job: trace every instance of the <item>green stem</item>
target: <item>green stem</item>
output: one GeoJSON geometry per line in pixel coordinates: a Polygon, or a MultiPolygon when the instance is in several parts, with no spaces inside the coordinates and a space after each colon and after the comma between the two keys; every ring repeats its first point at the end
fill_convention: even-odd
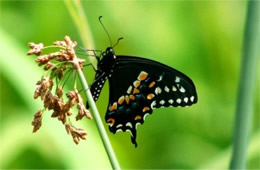
{"type": "Polygon", "coordinates": [[[74,22],[79,32],[81,38],[83,42],[85,48],[90,49],[94,48],[93,47],[93,38],[92,38],[89,25],[87,21],[85,13],[82,7],[81,2],[80,0],[64,0],[65,4],[67,7],[74,22]]]}
{"type": "Polygon", "coordinates": [[[244,37],[244,43],[241,70],[239,90],[238,95],[238,99],[236,111],[236,116],[234,134],[234,140],[233,153],[231,162],[230,167],[232,169],[245,169],[247,162],[247,156],[248,144],[252,123],[253,104],[254,92],[254,87],[256,80],[257,64],[257,60],[259,48],[259,15],[259,11],[260,1],[252,1],[254,0],[248,2],[248,8],[247,15],[245,32],[244,37]]]}
{"type": "MultiPolygon", "coordinates": [[[[66,6],[75,24],[81,39],[83,43],[85,48],[90,49],[94,49],[94,41],[92,37],[89,24],[88,24],[86,16],[81,4],[81,1],[79,0],[64,0],[66,6]]],[[[96,64],[96,60],[93,59],[95,58],[89,58],[90,62],[94,65],[96,64]]]]}
{"type": "Polygon", "coordinates": [[[117,160],[113,150],[111,144],[107,135],[98,111],[89,88],[87,82],[83,73],[81,69],[78,67],[80,69],[77,69],[78,75],[82,85],[85,90],[84,91],[85,95],[87,96],[87,100],[89,104],[93,114],[95,122],[96,122],[100,136],[101,136],[103,143],[109,158],[113,169],[120,169],[120,167],[117,160]]]}
{"type": "MultiPolygon", "coordinates": [[[[105,148],[111,164],[113,169],[120,169],[120,167],[115,155],[112,147],[110,143],[109,139],[107,135],[98,111],[96,106],[84,75],[81,69],[77,69],[78,75],[80,79],[82,85],[85,90],[84,91],[85,95],[87,96],[87,100],[92,110],[93,116],[95,121],[97,125],[98,130],[105,148]]],[[[89,49],[95,49],[93,48],[94,46],[93,39],[91,35],[89,24],[88,24],[85,13],[82,7],[81,2],[80,0],[64,0],[65,3],[77,28],[81,38],[85,47],[89,49]]],[[[93,64],[97,62],[96,61],[91,59],[89,61],[93,64]]]]}
{"type": "Polygon", "coordinates": [[[49,46],[45,46],[44,45],[43,50],[45,49],[52,48],[60,48],[66,50],[66,48],[62,46],[51,45],[49,46]]]}

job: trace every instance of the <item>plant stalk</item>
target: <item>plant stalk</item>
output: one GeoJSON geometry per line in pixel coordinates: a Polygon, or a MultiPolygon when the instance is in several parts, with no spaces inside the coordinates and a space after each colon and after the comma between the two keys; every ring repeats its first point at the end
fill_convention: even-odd
{"type": "MultiPolygon", "coordinates": [[[[93,116],[97,126],[100,135],[106,151],[113,169],[120,169],[120,167],[108,137],[107,135],[98,111],[89,88],[86,80],[84,75],[82,71],[78,66],[77,72],[82,85],[85,90],[84,91],[91,109],[92,109],[93,116]]],[[[93,40],[92,35],[91,37],[90,27],[88,23],[80,0],[64,0],[65,5],[66,5],[77,28],[81,38],[86,48],[94,49],[93,40]]],[[[96,63],[96,61],[89,59],[92,64],[96,63]]]]}
{"type": "Polygon", "coordinates": [[[234,143],[232,157],[230,167],[230,169],[246,169],[247,159],[247,153],[250,134],[252,124],[253,106],[254,93],[255,87],[258,57],[259,57],[259,39],[260,41],[259,34],[259,13],[260,1],[255,1],[251,0],[253,1],[248,1],[247,14],[244,36],[244,43],[243,48],[241,68],[240,81],[238,95],[238,99],[236,109],[236,114],[234,134],[234,143]]]}
{"type": "MultiPolygon", "coordinates": [[[[78,75],[82,85],[85,90],[84,91],[85,95],[87,96],[87,100],[89,104],[93,114],[94,119],[97,125],[98,130],[105,148],[109,158],[111,164],[113,169],[119,170],[120,168],[119,164],[117,160],[114,152],[108,137],[107,135],[101,119],[100,115],[93,99],[92,96],[91,92],[88,86],[87,82],[83,73],[78,64],[77,71],[78,75]]],[[[75,61],[74,63],[76,63],[75,61]]]]}

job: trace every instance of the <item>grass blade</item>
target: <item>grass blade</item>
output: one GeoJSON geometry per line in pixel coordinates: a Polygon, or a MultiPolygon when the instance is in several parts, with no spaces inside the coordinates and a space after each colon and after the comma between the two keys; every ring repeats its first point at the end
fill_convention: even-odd
{"type": "Polygon", "coordinates": [[[256,80],[257,64],[257,60],[259,48],[259,11],[260,1],[248,1],[248,8],[247,15],[245,32],[244,37],[244,43],[240,79],[237,107],[236,108],[236,116],[234,134],[234,142],[233,153],[231,162],[230,167],[232,169],[236,169],[240,168],[245,169],[247,161],[248,140],[249,140],[252,123],[253,104],[254,92],[254,87],[256,80]]]}

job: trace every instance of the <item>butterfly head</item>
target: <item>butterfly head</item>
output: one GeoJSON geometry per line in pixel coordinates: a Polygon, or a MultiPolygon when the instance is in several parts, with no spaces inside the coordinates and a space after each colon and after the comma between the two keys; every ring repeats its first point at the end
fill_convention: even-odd
{"type": "Polygon", "coordinates": [[[103,71],[101,72],[105,72],[109,74],[110,70],[111,72],[112,67],[114,64],[116,57],[114,51],[112,47],[109,47],[105,50],[107,51],[102,52],[101,57],[102,58],[98,59],[98,70],[103,71]]]}
{"type": "Polygon", "coordinates": [[[102,53],[101,58],[102,56],[101,60],[104,60],[104,58],[108,58],[107,59],[111,58],[115,58],[115,53],[112,47],[106,47],[108,48],[104,51],[102,53]]]}
{"type": "Polygon", "coordinates": [[[106,55],[115,55],[115,53],[112,47],[108,47],[105,52],[106,55]]]}
{"type": "Polygon", "coordinates": [[[109,47],[105,50],[107,51],[104,51],[102,55],[104,59],[105,57],[106,59],[104,60],[112,60],[116,58],[115,53],[112,47],[109,47]]]}

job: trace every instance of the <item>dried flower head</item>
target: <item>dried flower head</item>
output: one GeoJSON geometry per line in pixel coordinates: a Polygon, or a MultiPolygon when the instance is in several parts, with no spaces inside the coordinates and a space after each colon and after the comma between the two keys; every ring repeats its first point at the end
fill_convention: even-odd
{"type": "Polygon", "coordinates": [[[61,98],[63,94],[63,87],[59,85],[58,87],[57,94],[58,98],[61,98]]]}
{"type": "Polygon", "coordinates": [[[43,43],[36,44],[32,42],[31,42],[28,44],[31,49],[28,51],[27,55],[31,55],[34,54],[38,56],[40,55],[44,46],[43,43]]]}
{"type": "MultiPolygon", "coordinates": [[[[43,49],[54,47],[50,46],[44,47],[42,43],[38,44],[33,43],[29,43],[30,49],[28,52],[28,55],[34,54],[37,55],[36,61],[38,65],[43,67],[47,74],[36,83],[37,87],[34,93],[34,99],[36,99],[40,96],[42,101],[44,105],[44,109],[37,112],[34,116],[34,120],[31,122],[34,127],[33,132],[35,132],[41,127],[42,121],[42,115],[43,111],[47,109],[52,111],[51,117],[56,118],[64,124],[67,131],[73,138],[73,140],[77,145],[81,139],[86,139],[86,132],[82,129],[76,128],[71,124],[69,120],[72,115],[71,109],[76,103],[77,105],[78,113],[75,120],[80,120],[85,116],[90,119],[92,118],[90,113],[85,107],[83,100],[78,92],[76,88],[73,90],[66,93],[66,99],[63,94],[64,92],[63,85],[68,81],[68,76],[64,76],[68,69],[82,69],[85,61],[84,59],[78,59],[75,52],[74,48],[78,45],[76,42],[71,40],[69,36],[65,36],[64,41],[55,41],[53,46],[60,49],[58,51],[47,54],[41,55],[43,49]],[[52,89],[55,84],[55,91],[52,89]]],[[[76,87],[76,82],[74,86],[76,87]]]]}
{"type": "Polygon", "coordinates": [[[75,89],[74,91],[70,91],[67,93],[66,94],[66,95],[69,99],[69,101],[67,102],[70,107],[73,107],[78,100],[77,97],[77,93],[75,89]]]}
{"type": "Polygon", "coordinates": [[[78,106],[77,104],[78,111],[78,115],[76,116],[76,120],[80,120],[81,119],[85,116],[89,119],[92,119],[92,117],[89,111],[90,110],[87,110],[83,102],[83,100],[81,96],[80,95],[76,89],[75,91],[76,96],[77,94],[77,100],[78,106]]]}
{"type": "Polygon", "coordinates": [[[58,73],[58,78],[61,79],[62,79],[64,72],[67,68],[67,66],[65,65],[62,67],[61,67],[58,73]]]}
{"type": "Polygon", "coordinates": [[[37,99],[40,95],[41,97],[41,99],[44,100],[45,96],[47,91],[52,89],[53,85],[53,81],[48,77],[44,77],[43,79],[42,77],[42,80],[37,82],[36,85],[38,85],[38,86],[34,93],[34,99],[37,99]]]}
{"type": "Polygon", "coordinates": [[[67,45],[67,51],[68,55],[73,56],[74,59],[75,54],[75,50],[73,49],[77,46],[77,42],[74,41],[74,42],[71,40],[69,36],[65,36],[65,38],[64,39],[67,45]]]}
{"type": "Polygon", "coordinates": [[[40,126],[41,128],[42,122],[42,116],[43,110],[39,110],[41,111],[36,112],[34,116],[34,120],[32,122],[33,127],[34,125],[33,132],[37,132],[35,131],[39,130],[40,126]]]}
{"type": "Polygon", "coordinates": [[[44,103],[44,107],[49,109],[49,110],[53,108],[53,103],[54,103],[53,99],[53,95],[52,94],[50,91],[48,91],[45,96],[44,103]]]}
{"type": "Polygon", "coordinates": [[[65,46],[67,46],[65,41],[55,41],[53,44],[57,46],[67,47],[65,46]]]}
{"type": "Polygon", "coordinates": [[[54,65],[54,64],[50,62],[47,62],[47,63],[44,68],[45,71],[46,69],[46,71],[55,66],[54,65]]]}
{"type": "Polygon", "coordinates": [[[81,120],[85,115],[88,119],[92,119],[92,117],[89,111],[89,110],[86,109],[85,105],[81,104],[83,103],[78,103],[77,107],[78,109],[78,113],[76,117],[76,120],[81,120]]]}
{"type": "Polygon", "coordinates": [[[73,138],[73,141],[77,144],[78,144],[80,139],[84,139],[85,141],[86,137],[85,137],[87,134],[84,130],[79,128],[75,128],[69,124],[67,123],[65,123],[65,128],[68,134],[71,134],[73,138]]]}

